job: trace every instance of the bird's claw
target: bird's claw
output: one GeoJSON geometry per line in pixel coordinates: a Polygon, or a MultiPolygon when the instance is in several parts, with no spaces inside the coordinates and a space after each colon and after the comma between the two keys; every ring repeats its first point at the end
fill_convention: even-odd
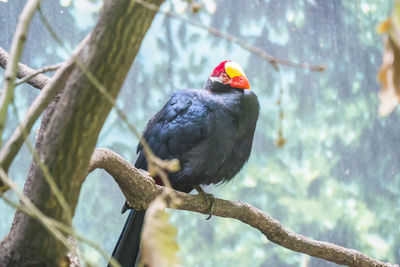
{"type": "Polygon", "coordinates": [[[214,211],[215,203],[214,195],[212,194],[205,194],[205,198],[206,202],[210,201],[210,203],[209,216],[205,219],[207,220],[211,219],[213,211],[214,211]]]}
{"type": "Polygon", "coordinates": [[[132,207],[130,207],[128,203],[126,202],[128,201],[126,201],[123,206],[121,210],[121,214],[125,213],[127,210],[132,209],[132,207]]]}
{"type": "Polygon", "coordinates": [[[203,196],[203,197],[207,204],[209,204],[209,216],[205,219],[208,220],[212,217],[213,210],[214,212],[215,204],[215,199],[213,194],[209,194],[204,191],[200,186],[194,186],[195,190],[198,191],[198,194],[203,196]]]}

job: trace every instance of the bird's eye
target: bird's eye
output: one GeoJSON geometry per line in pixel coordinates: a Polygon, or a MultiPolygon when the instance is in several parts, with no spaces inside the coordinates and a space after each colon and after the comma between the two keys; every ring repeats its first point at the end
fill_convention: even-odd
{"type": "Polygon", "coordinates": [[[229,80],[229,76],[225,73],[221,73],[219,76],[220,80],[224,83],[225,83],[229,80]]]}

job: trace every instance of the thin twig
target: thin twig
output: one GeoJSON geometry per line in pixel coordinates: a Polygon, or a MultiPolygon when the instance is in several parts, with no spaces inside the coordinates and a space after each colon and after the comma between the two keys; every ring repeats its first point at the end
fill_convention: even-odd
{"type": "MultiPolygon", "coordinates": [[[[45,75],[41,74],[39,74],[28,81],[26,82],[37,89],[41,89],[49,82],[50,78],[45,75]]],[[[35,70],[24,64],[20,63],[18,63],[18,69],[16,75],[17,78],[21,79],[36,72],[35,70]]],[[[9,55],[4,49],[0,47],[0,68],[1,66],[4,70],[5,69],[9,61],[10,56],[9,55]]]]}
{"type": "Polygon", "coordinates": [[[28,75],[22,78],[22,79],[15,83],[15,86],[17,86],[29,81],[33,78],[40,74],[46,73],[47,72],[54,71],[58,69],[62,66],[63,63],[59,63],[55,64],[43,67],[28,75]]]}
{"type": "Polygon", "coordinates": [[[47,18],[44,14],[41,8],[38,8],[38,10],[39,16],[42,22],[54,40],[61,46],[66,50],[69,50],[67,49],[66,49],[65,45],[62,40],[58,35],[54,29],[53,28],[51,24],[47,19],[47,18]]]}
{"type": "Polygon", "coordinates": [[[27,37],[27,33],[30,25],[30,22],[36,10],[40,3],[40,0],[29,0],[25,6],[20,16],[15,34],[13,40],[11,47],[11,53],[10,60],[7,65],[4,78],[2,90],[2,94],[0,100],[0,148],[1,146],[1,139],[7,116],[8,107],[14,95],[15,79],[18,66],[22,53],[23,48],[27,37]]]}
{"type": "Polygon", "coordinates": [[[217,37],[221,38],[238,45],[244,49],[252,53],[269,62],[273,66],[275,70],[279,69],[278,65],[284,65],[292,67],[300,68],[312,71],[322,72],[327,68],[326,64],[313,65],[305,62],[294,62],[290,60],[282,58],[278,58],[267,53],[261,49],[247,44],[247,43],[232,35],[223,32],[211,26],[207,26],[198,21],[185,17],[179,15],[173,12],[164,10],[159,10],[154,4],[141,0],[132,0],[151,10],[162,13],[166,16],[182,21],[204,30],[213,35],[217,37]]]}

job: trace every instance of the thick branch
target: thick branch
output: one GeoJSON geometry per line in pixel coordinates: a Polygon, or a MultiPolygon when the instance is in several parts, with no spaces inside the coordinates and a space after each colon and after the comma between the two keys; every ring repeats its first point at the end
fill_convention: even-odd
{"type": "MultiPolygon", "coordinates": [[[[223,217],[236,219],[257,229],[265,235],[270,241],[294,251],[303,253],[330,261],[338,264],[352,266],[398,266],[376,260],[358,251],[342,247],[331,243],[314,240],[299,234],[290,231],[284,228],[278,221],[273,219],[258,209],[248,204],[241,202],[232,202],[216,198],[213,215],[223,217]]],[[[156,185],[147,172],[137,169],[119,155],[108,149],[101,148],[94,151],[90,163],[88,173],[97,168],[102,168],[112,175],[131,206],[136,209],[145,209],[155,197],[163,192],[164,187],[156,185]]],[[[205,203],[204,198],[175,191],[173,193],[180,204],[175,208],[207,214],[209,210],[207,203],[205,203]]]]}
{"type": "MultiPolygon", "coordinates": [[[[34,87],[38,89],[42,89],[49,81],[51,79],[45,75],[41,74],[39,74],[27,81],[27,83],[34,87]]],[[[16,75],[17,78],[21,79],[30,75],[34,74],[36,71],[28,66],[21,63],[18,63],[18,69],[16,75]]],[[[9,55],[4,49],[0,47],[0,66],[4,69],[6,68],[7,64],[9,61],[9,55]]]]}

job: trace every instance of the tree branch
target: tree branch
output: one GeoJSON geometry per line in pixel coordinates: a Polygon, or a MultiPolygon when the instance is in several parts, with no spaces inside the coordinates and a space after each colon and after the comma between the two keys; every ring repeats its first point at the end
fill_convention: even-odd
{"type": "Polygon", "coordinates": [[[1,138],[5,124],[7,116],[8,106],[12,101],[14,93],[15,81],[16,74],[18,67],[18,63],[21,57],[27,34],[30,24],[30,22],[34,14],[36,9],[40,5],[40,0],[28,0],[19,18],[16,31],[14,35],[13,41],[11,47],[11,53],[10,60],[6,67],[2,89],[2,93],[0,97],[0,145],[2,140],[1,138]]]}
{"type": "MultiPolygon", "coordinates": [[[[183,21],[193,26],[197,27],[206,31],[210,34],[236,44],[248,51],[254,54],[267,61],[272,65],[274,69],[278,71],[279,69],[278,65],[285,65],[291,67],[300,68],[312,71],[323,72],[327,68],[326,64],[313,65],[306,62],[295,62],[288,59],[276,57],[267,53],[260,48],[249,45],[245,42],[234,36],[223,32],[211,26],[207,26],[196,20],[195,20],[181,16],[171,11],[159,10],[158,12],[168,17],[183,21]]],[[[133,0],[136,2],[151,10],[157,10],[157,7],[153,4],[145,0],[133,0]]]]}
{"type": "Polygon", "coordinates": [[[63,62],[55,64],[46,66],[45,66],[35,71],[31,74],[24,77],[22,79],[15,83],[15,86],[17,86],[29,81],[38,75],[47,72],[54,71],[60,68],[63,64],[63,62]]]}
{"type": "MultiPolygon", "coordinates": [[[[376,260],[358,251],[342,247],[331,243],[314,240],[286,229],[277,221],[267,215],[260,210],[250,205],[240,201],[234,202],[215,198],[215,207],[213,211],[213,215],[223,217],[236,219],[257,229],[261,232],[271,241],[291,250],[303,253],[342,265],[362,267],[367,266],[398,266],[376,260]]],[[[108,149],[102,148],[94,151],[89,165],[88,174],[95,169],[100,168],[104,169],[114,178],[128,202],[130,206],[136,209],[145,209],[155,197],[163,192],[164,187],[156,185],[154,181],[147,172],[137,169],[118,154],[108,149]]],[[[172,192],[180,204],[173,208],[208,214],[209,210],[208,205],[202,197],[191,195],[177,191],[172,192]]]]}
{"type": "MultiPolygon", "coordinates": [[[[48,105],[55,95],[57,95],[64,86],[67,78],[71,72],[77,55],[86,44],[90,35],[88,35],[75,50],[70,59],[64,63],[62,65],[54,75],[52,79],[48,79],[46,84],[43,89],[31,105],[27,113],[21,123],[8,140],[0,152],[0,166],[7,172],[10,165],[18,152],[31,129],[38,118],[43,111],[48,105]]],[[[31,75],[37,71],[32,70],[33,72],[31,75]]]]}
{"type": "MultiPolygon", "coordinates": [[[[50,78],[45,75],[41,74],[38,74],[38,75],[34,77],[27,81],[27,83],[34,87],[38,89],[41,89],[49,82],[50,78]]],[[[24,64],[20,63],[18,63],[18,69],[16,75],[17,78],[21,79],[33,74],[37,71],[24,64]]],[[[4,69],[6,69],[7,64],[9,61],[9,55],[1,46],[0,48],[0,66],[4,69]]]]}

